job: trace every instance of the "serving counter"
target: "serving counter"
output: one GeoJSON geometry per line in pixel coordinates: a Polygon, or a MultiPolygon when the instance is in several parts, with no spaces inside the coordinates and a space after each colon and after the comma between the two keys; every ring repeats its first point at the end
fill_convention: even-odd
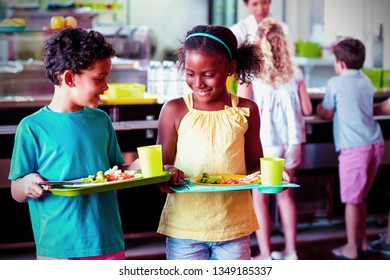
{"type": "MultiPolygon", "coordinates": [[[[303,146],[302,162],[297,172],[297,183],[302,187],[294,191],[297,204],[299,222],[313,222],[321,220],[343,219],[343,207],[339,198],[338,170],[337,154],[334,147],[332,132],[332,121],[322,120],[314,115],[305,118],[307,142],[303,146]]],[[[21,204],[12,200],[10,193],[10,182],[7,180],[14,136],[19,121],[25,116],[34,112],[50,102],[50,96],[40,98],[34,97],[17,100],[0,101],[0,208],[3,213],[13,213],[12,217],[8,215],[2,215],[2,227],[7,229],[0,232],[0,248],[18,244],[32,244],[32,233],[27,204],[21,204]]],[[[108,113],[112,117],[120,146],[128,163],[136,157],[136,147],[143,145],[155,144],[157,137],[157,131],[158,117],[163,104],[155,104],[125,105],[101,105],[100,108],[108,113]]],[[[155,185],[146,187],[120,190],[117,193],[125,236],[129,238],[155,234],[165,197],[155,185]]],[[[383,217],[388,212],[388,186],[390,170],[390,116],[377,116],[386,140],[386,149],[379,172],[367,201],[368,215],[383,217]]],[[[280,219],[274,200],[271,206],[273,220],[277,226],[280,219]]],[[[315,93],[310,95],[314,108],[322,99],[321,94],[315,93]]],[[[380,93],[375,98],[376,103],[390,96],[390,93],[380,93]]]]}

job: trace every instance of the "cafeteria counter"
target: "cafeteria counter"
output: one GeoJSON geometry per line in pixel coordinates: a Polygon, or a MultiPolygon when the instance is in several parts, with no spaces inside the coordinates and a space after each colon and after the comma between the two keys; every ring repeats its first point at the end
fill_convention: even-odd
{"type": "MultiPolygon", "coordinates": [[[[124,131],[137,130],[157,129],[158,121],[156,120],[137,120],[133,121],[125,121],[113,122],[113,126],[116,132],[124,131]]],[[[4,125],[0,126],[0,135],[13,135],[16,133],[17,125],[4,125]]]]}

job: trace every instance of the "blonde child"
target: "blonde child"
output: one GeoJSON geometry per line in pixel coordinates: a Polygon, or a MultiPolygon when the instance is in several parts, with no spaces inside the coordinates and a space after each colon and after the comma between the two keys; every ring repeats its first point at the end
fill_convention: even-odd
{"type": "MultiPolygon", "coordinates": [[[[266,18],[260,22],[255,40],[255,44],[260,46],[265,55],[265,70],[261,79],[256,79],[251,86],[240,85],[238,89],[238,95],[253,99],[259,106],[261,121],[260,135],[262,140],[264,156],[269,157],[280,157],[285,159],[285,169],[294,179],[296,169],[301,160],[301,143],[305,143],[305,133],[303,115],[309,115],[312,111],[312,106],[306,88],[301,71],[294,65],[289,51],[287,39],[280,23],[274,19],[266,18]]],[[[296,251],[297,212],[292,189],[288,189],[275,196],[280,211],[285,239],[285,249],[281,252],[271,252],[271,220],[269,210],[270,194],[263,194],[256,191],[252,192],[254,206],[260,227],[256,232],[260,254],[253,259],[298,259],[296,251]]]]}
{"type": "MultiPolygon", "coordinates": [[[[212,174],[245,174],[259,170],[259,158],[263,156],[259,134],[260,120],[257,105],[253,101],[240,98],[228,92],[226,86],[226,78],[232,74],[241,82],[250,82],[251,78],[260,74],[263,66],[262,54],[257,46],[245,44],[238,48],[235,36],[228,28],[220,26],[199,25],[188,31],[182,46],[177,51],[180,64],[185,72],[186,82],[193,92],[187,96],[169,101],[163,107],[159,118],[158,135],[158,143],[162,144],[164,163],[171,164],[183,171],[186,177],[194,177],[206,172],[212,174]]],[[[168,260],[177,259],[229,259],[233,260],[250,259],[250,234],[259,228],[251,200],[250,190],[245,191],[210,193],[169,193],[161,215],[158,232],[167,236],[166,252],[168,260]]]]}

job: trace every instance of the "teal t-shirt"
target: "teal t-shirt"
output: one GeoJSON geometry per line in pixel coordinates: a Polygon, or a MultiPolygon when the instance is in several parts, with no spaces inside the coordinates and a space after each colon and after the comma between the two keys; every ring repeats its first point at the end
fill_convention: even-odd
{"type": "MultiPolygon", "coordinates": [[[[9,177],[11,181],[32,173],[38,173],[48,180],[69,180],[81,178],[95,173],[100,170],[104,171],[115,165],[119,165],[124,162],[110,118],[104,111],[85,107],[82,111],[67,113],[59,113],[51,111],[46,106],[21,121],[17,129],[9,177]]],[[[124,249],[124,241],[118,205],[114,191],[71,197],[58,196],[47,194],[38,199],[29,199],[28,201],[34,236],[38,255],[56,258],[68,258],[94,256],[118,252],[124,249]]]]}

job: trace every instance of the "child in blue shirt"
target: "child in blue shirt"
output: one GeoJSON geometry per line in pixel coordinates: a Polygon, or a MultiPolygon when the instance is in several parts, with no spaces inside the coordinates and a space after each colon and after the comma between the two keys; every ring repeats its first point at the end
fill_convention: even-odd
{"type": "Polygon", "coordinates": [[[341,202],[345,204],[345,218],[347,238],[347,244],[332,251],[335,258],[342,259],[357,259],[359,250],[367,251],[366,220],[366,209],[365,200],[374,181],[384,150],[384,143],[382,134],[379,124],[373,119],[373,96],[376,91],[368,77],[361,72],[365,58],[365,46],[358,40],[349,38],[341,41],[334,46],[333,51],[335,58],[334,67],[338,76],[330,78],[326,87],[326,92],[322,103],[317,106],[317,114],[321,117],[327,119],[333,119],[333,133],[336,150],[339,154],[339,173],[341,202]]]}
{"type": "Polygon", "coordinates": [[[70,180],[88,176],[100,170],[104,171],[116,165],[129,169],[135,169],[136,165],[123,166],[124,161],[111,120],[105,112],[97,108],[101,95],[108,89],[107,78],[111,69],[111,58],[114,54],[113,48],[100,33],[79,28],[67,28],[52,35],[45,44],[44,55],[44,63],[48,79],[54,86],[54,95],[49,105],[44,107],[21,121],[17,129],[9,176],[12,196],[18,202],[28,202],[36,247],[37,259],[125,259],[123,234],[119,210],[115,192],[111,191],[72,197],[45,195],[45,190],[37,183],[47,180],[70,180]]]}

